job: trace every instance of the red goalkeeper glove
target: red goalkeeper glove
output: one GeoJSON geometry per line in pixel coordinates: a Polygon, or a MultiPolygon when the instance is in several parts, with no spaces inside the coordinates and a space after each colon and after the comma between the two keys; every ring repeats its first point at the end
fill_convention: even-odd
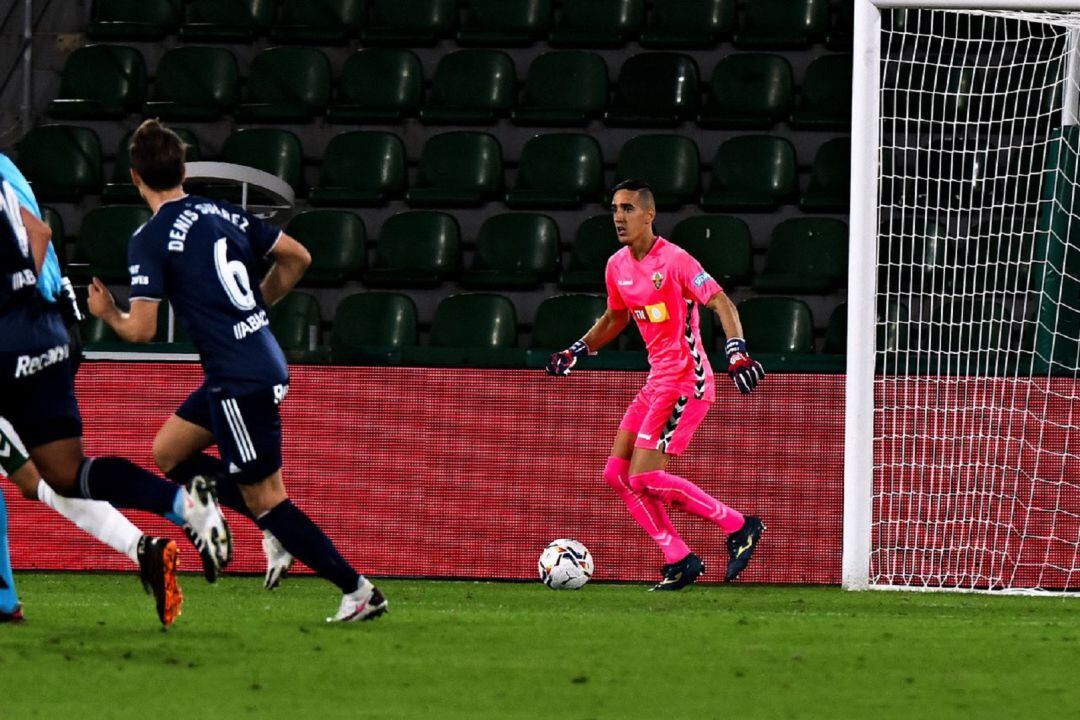
{"type": "Polygon", "coordinates": [[[578,340],[565,350],[552,354],[545,368],[547,374],[555,376],[564,376],[569,374],[571,369],[576,363],[578,358],[589,353],[589,348],[583,340],[578,340]]]}
{"type": "Polygon", "coordinates": [[[741,338],[729,338],[725,345],[725,349],[729,364],[727,372],[742,395],[751,393],[765,376],[764,371],[760,363],[751,359],[747,353],[745,340],[741,338]]]}

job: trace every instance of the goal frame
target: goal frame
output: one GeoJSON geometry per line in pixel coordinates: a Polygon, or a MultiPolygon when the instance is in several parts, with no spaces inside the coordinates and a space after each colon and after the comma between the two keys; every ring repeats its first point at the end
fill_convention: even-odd
{"type": "MultiPolygon", "coordinates": [[[[852,87],[850,235],[848,296],[847,363],[845,386],[845,423],[842,588],[849,590],[924,590],[929,588],[871,585],[869,580],[873,514],[875,341],[878,246],[869,239],[877,237],[878,181],[878,155],[880,140],[880,109],[881,11],[895,8],[1045,11],[1080,11],[1080,0],[854,0],[854,40],[852,87]]],[[[1051,594],[1032,590],[993,590],[993,594],[1051,594]]],[[[1070,75],[1077,66],[1075,54],[1070,60],[1070,75]]]]}

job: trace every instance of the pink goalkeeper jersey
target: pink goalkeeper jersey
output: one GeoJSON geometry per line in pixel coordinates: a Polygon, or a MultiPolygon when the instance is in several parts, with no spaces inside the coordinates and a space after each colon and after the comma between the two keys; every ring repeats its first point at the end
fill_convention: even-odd
{"type": "Polygon", "coordinates": [[[702,345],[700,334],[698,304],[704,304],[722,288],[689,253],[658,235],[654,244],[642,261],[635,260],[629,247],[623,247],[608,260],[605,275],[609,307],[616,310],[629,309],[646,345],[651,370],[648,379],[649,384],[676,389],[690,397],[711,401],[715,399],[713,373],[702,345]]]}

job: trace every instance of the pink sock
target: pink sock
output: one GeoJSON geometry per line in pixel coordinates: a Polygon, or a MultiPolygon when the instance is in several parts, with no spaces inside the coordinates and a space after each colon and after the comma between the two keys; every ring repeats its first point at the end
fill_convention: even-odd
{"type": "Polygon", "coordinates": [[[625,502],[630,513],[637,523],[648,533],[661,549],[668,564],[677,562],[690,553],[690,549],[683,541],[672,524],[662,504],[644,494],[633,491],[628,484],[627,479],[629,464],[627,460],[612,456],[608,460],[603,473],[604,479],[625,502]]]}
{"type": "Polygon", "coordinates": [[[630,476],[629,483],[632,490],[645,494],[662,502],[711,521],[720,526],[727,535],[740,529],[744,523],[744,518],[739,512],[727,506],[709,495],[689,481],[661,470],[657,470],[630,476]]]}

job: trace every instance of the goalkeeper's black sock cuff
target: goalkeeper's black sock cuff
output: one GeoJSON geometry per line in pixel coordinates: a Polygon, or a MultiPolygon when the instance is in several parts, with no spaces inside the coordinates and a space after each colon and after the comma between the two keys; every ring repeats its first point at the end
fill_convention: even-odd
{"type": "Polygon", "coordinates": [[[248,508],[238,485],[227,473],[224,462],[220,459],[204,453],[197,453],[180,463],[167,473],[167,477],[176,482],[186,486],[190,484],[192,478],[198,475],[205,475],[214,479],[216,486],[217,498],[220,505],[227,507],[253,520],[254,516],[248,508]]]}
{"type": "Polygon", "coordinates": [[[322,577],[339,587],[343,593],[351,593],[357,589],[360,576],[340,554],[325,533],[304,513],[287,499],[256,520],[258,526],[274,535],[286,550],[322,577]]]}
{"type": "Polygon", "coordinates": [[[123,458],[117,457],[101,457],[97,458],[85,458],[80,465],[78,473],[79,487],[83,498],[106,501],[118,508],[129,508],[149,511],[164,517],[173,512],[175,499],[179,490],[177,486],[123,458]]]}

